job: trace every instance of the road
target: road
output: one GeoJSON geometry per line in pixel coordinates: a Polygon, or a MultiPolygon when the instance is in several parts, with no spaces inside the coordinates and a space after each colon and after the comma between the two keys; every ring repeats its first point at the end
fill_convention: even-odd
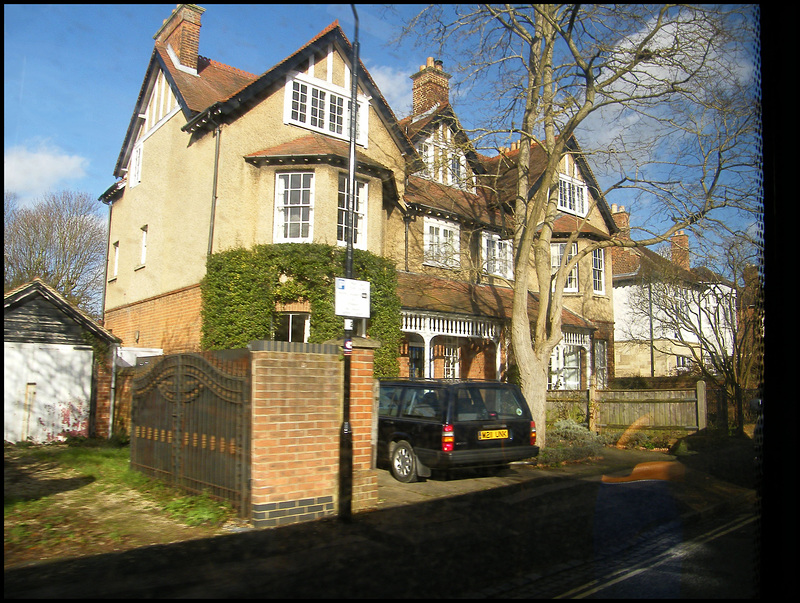
{"type": "Polygon", "coordinates": [[[530,580],[511,588],[495,588],[490,598],[520,599],[537,598],[566,599],[676,599],[725,599],[754,598],[758,595],[756,535],[759,518],[749,513],[711,518],[682,532],[678,521],[663,525],[648,535],[645,541],[625,551],[619,551],[613,556],[597,558],[592,562],[580,564],[530,580]]]}
{"type": "MultiPolygon", "coordinates": [[[[718,526],[697,532],[697,523],[686,524],[686,518],[702,515],[728,501],[741,501],[736,508],[752,509],[752,492],[687,471],[685,479],[608,482],[605,476],[626,476],[638,462],[649,468],[657,455],[619,451],[599,463],[570,465],[550,471],[521,467],[500,476],[478,479],[434,480],[405,487],[388,482],[379,492],[384,499],[379,510],[355,515],[348,524],[333,519],[269,530],[261,530],[18,568],[4,573],[5,598],[110,598],[350,598],[555,597],[579,588],[641,587],[633,581],[643,576],[649,586],[654,580],[642,575],[650,559],[666,588],[674,588],[679,573],[678,592],[701,592],[704,577],[718,575],[720,584],[728,581],[725,564],[715,569],[710,565],[716,556],[704,546],[734,549],[728,539],[741,535],[735,529],[701,543],[704,547],[680,549],[718,526]],[[688,565],[706,559],[704,569],[693,578],[685,571],[688,565]],[[677,567],[673,564],[690,553],[697,556],[677,567]]],[[[754,538],[745,527],[739,549],[746,557],[746,543],[754,538]]],[[[747,583],[742,556],[734,574],[747,583]]],[[[608,592],[599,590],[585,596],[606,597],[608,592]]],[[[682,468],[677,461],[668,461],[668,469],[682,468]]]]}

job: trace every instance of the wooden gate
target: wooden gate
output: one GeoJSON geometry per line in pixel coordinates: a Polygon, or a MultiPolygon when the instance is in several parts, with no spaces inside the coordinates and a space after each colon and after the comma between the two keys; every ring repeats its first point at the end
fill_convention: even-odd
{"type": "Polygon", "coordinates": [[[150,359],[150,364],[138,368],[132,386],[131,431],[131,466],[148,475],[162,479],[192,493],[206,492],[209,496],[230,501],[242,517],[249,516],[250,482],[250,363],[247,349],[199,354],[179,354],[150,359]]]}

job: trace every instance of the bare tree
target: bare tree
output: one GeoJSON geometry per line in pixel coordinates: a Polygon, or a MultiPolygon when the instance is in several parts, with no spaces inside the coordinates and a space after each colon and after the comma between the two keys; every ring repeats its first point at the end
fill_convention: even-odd
{"type": "MultiPolygon", "coordinates": [[[[562,337],[563,289],[569,275],[580,260],[597,248],[616,246],[629,247],[651,245],[667,240],[672,234],[714,218],[722,210],[757,213],[757,108],[753,72],[742,68],[750,64],[754,38],[752,7],[731,7],[572,5],[493,6],[439,5],[428,7],[408,23],[403,34],[438,44],[440,52],[460,74],[461,96],[470,107],[480,105],[485,112],[472,120],[461,119],[475,144],[487,153],[518,140],[520,151],[513,197],[515,270],[512,345],[524,392],[537,422],[544,424],[549,357],[562,337]],[[565,254],[558,269],[551,272],[550,243],[558,207],[558,172],[560,161],[578,137],[582,144],[571,149],[591,158],[610,184],[605,191],[594,191],[592,204],[605,195],[624,193],[625,204],[651,210],[647,213],[662,219],[642,225],[639,239],[617,237],[584,245],[576,255],[565,254]],[[540,309],[536,316],[528,316],[528,290],[539,289],[540,309]],[[543,169],[531,170],[532,153],[544,153],[543,169]]],[[[566,244],[577,241],[580,221],[566,244]]]]}
{"type": "Polygon", "coordinates": [[[644,271],[640,284],[631,288],[627,300],[628,313],[618,318],[618,325],[628,341],[651,346],[656,351],[670,356],[681,355],[692,360],[686,369],[694,368],[708,379],[721,384],[728,399],[736,401],[737,410],[737,429],[741,434],[744,425],[743,391],[759,387],[763,337],[763,315],[761,303],[761,282],[756,265],[759,257],[758,248],[744,238],[726,237],[723,244],[699,260],[706,265],[687,271],[678,268],[644,271]],[[707,265],[715,266],[720,272],[710,269],[707,265]]]}
{"type": "Polygon", "coordinates": [[[98,212],[96,200],[86,192],[63,191],[45,194],[31,207],[18,207],[14,192],[4,191],[4,292],[38,277],[64,295],[67,299],[91,315],[99,315],[107,244],[107,224],[98,212]]]}

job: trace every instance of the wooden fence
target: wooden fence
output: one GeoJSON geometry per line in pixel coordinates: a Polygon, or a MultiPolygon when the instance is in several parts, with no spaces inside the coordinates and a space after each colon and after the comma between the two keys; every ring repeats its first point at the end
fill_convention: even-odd
{"type": "Polygon", "coordinates": [[[644,430],[681,430],[696,431],[707,427],[706,386],[705,381],[698,381],[695,389],[661,390],[598,390],[564,391],[550,390],[547,396],[547,421],[571,418],[588,426],[591,431],[626,429],[633,427],[644,430]]]}

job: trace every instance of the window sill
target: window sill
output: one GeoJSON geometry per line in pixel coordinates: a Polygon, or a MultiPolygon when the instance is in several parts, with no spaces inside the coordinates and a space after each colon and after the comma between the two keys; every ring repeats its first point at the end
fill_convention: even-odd
{"type": "Polygon", "coordinates": [[[145,264],[141,264],[134,267],[134,271],[137,271],[145,268],[145,264]]]}
{"type": "Polygon", "coordinates": [[[117,281],[117,277],[115,276],[113,277],[108,279],[107,281],[109,284],[113,283],[117,281]]]}

